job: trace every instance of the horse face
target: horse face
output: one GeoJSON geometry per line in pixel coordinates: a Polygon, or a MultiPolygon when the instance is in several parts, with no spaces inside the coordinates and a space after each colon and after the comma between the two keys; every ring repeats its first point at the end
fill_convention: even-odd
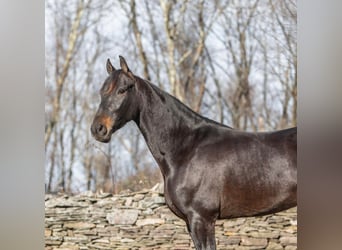
{"type": "Polygon", "coordinates": [[[135,99],[135,78],[129,69],[123,57],[120,57],[121,70],[116,70],[107,59],[107,70],[109,74],[100,91],[101,101],[98,109],[91,126],[91,132],[95,139],[102,142],[109,142],[113,133],[135,117],[137,111],[135,99]]]}

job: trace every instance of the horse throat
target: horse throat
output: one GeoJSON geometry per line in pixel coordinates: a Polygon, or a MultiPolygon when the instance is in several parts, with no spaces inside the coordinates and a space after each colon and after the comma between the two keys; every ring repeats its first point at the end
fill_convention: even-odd
{"type": "Polygon", "coordinates": [[[189,148],[184,144],[193,133],[193,130],[203,123],[203,119],[197,114],[191,110],[175,98],[162,91],[156,87],[146,83],[146,89],[143,90],[142,100],[140,100],[140,107],[139,120],[136,122],[153,156],[159,165],[164,176],[168,174],[170,171],[171,166],[179,166],[181,163],[181,157],[183,148],[189,148]]]}

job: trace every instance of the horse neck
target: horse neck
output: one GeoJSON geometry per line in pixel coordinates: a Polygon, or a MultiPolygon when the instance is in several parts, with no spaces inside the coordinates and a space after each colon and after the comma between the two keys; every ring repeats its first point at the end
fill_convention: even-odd
{"type": "MultiPolygon", "coordinates": [[[[152,154],[160,166],[163,165],[170,165],[168,161],[172,161],[175,155],[179,154],[186,138],[192,135],[193,130],[205,122],[204,118],[191,110],[175,98],[164,92],[155,86],[145,81],[140,81],[139,85],[140,101],[140,111],[138,119],[136,122],[145,139],[148,146],[152,154]]],[[[163,173],[167,171],[166,169],[162,170],[163,173]]]]}

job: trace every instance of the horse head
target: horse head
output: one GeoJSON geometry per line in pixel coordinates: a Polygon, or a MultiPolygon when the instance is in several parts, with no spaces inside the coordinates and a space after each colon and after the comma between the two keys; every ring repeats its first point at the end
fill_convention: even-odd
{"type": "Polygon", "coordinates": [[[116,70],[108,58],[106,65],[106,68],[109,75],[104,82],[100,90],[101,101],[91,126],[91,132],[95,139],[102,142],[109,142],[113,133],[125,125],[129,121],[135,118],[138,113],[138,106],[136,102],[137,98],[136,93],[136,78],[129,68],[125,60],[122,56],[119,56],[121,69],[116,70]]]}

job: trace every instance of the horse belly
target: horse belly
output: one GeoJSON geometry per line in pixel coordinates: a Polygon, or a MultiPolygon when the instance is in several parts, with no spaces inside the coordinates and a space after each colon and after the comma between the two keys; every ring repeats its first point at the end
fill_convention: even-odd
{"type": "Polygon", "coordinates": [[[277,212],[296,206],[297,202],[296,195],[297,185],[293,183],[284,185],[260,186],[257,187],[249,185],[241,186],[236,186],[226,185],[221,201],[220,214],[220,219],[224,219],[240,217],[245,217],[269,214],[277,212]]]}
{"type": "Polygon", "coordinates": [[[223,171],[223,182],[221,194],[220,218],[228,218],[263,215],[278,212],[296,206],[297,178],[296,157],[292,157],[296,153],[290,154],[280,146],[273,145],[273,147],[263,148],[261,144],[256,143],[251,145],[249,151],[240,149],[229,155],[230,159],[223,171]]]}

